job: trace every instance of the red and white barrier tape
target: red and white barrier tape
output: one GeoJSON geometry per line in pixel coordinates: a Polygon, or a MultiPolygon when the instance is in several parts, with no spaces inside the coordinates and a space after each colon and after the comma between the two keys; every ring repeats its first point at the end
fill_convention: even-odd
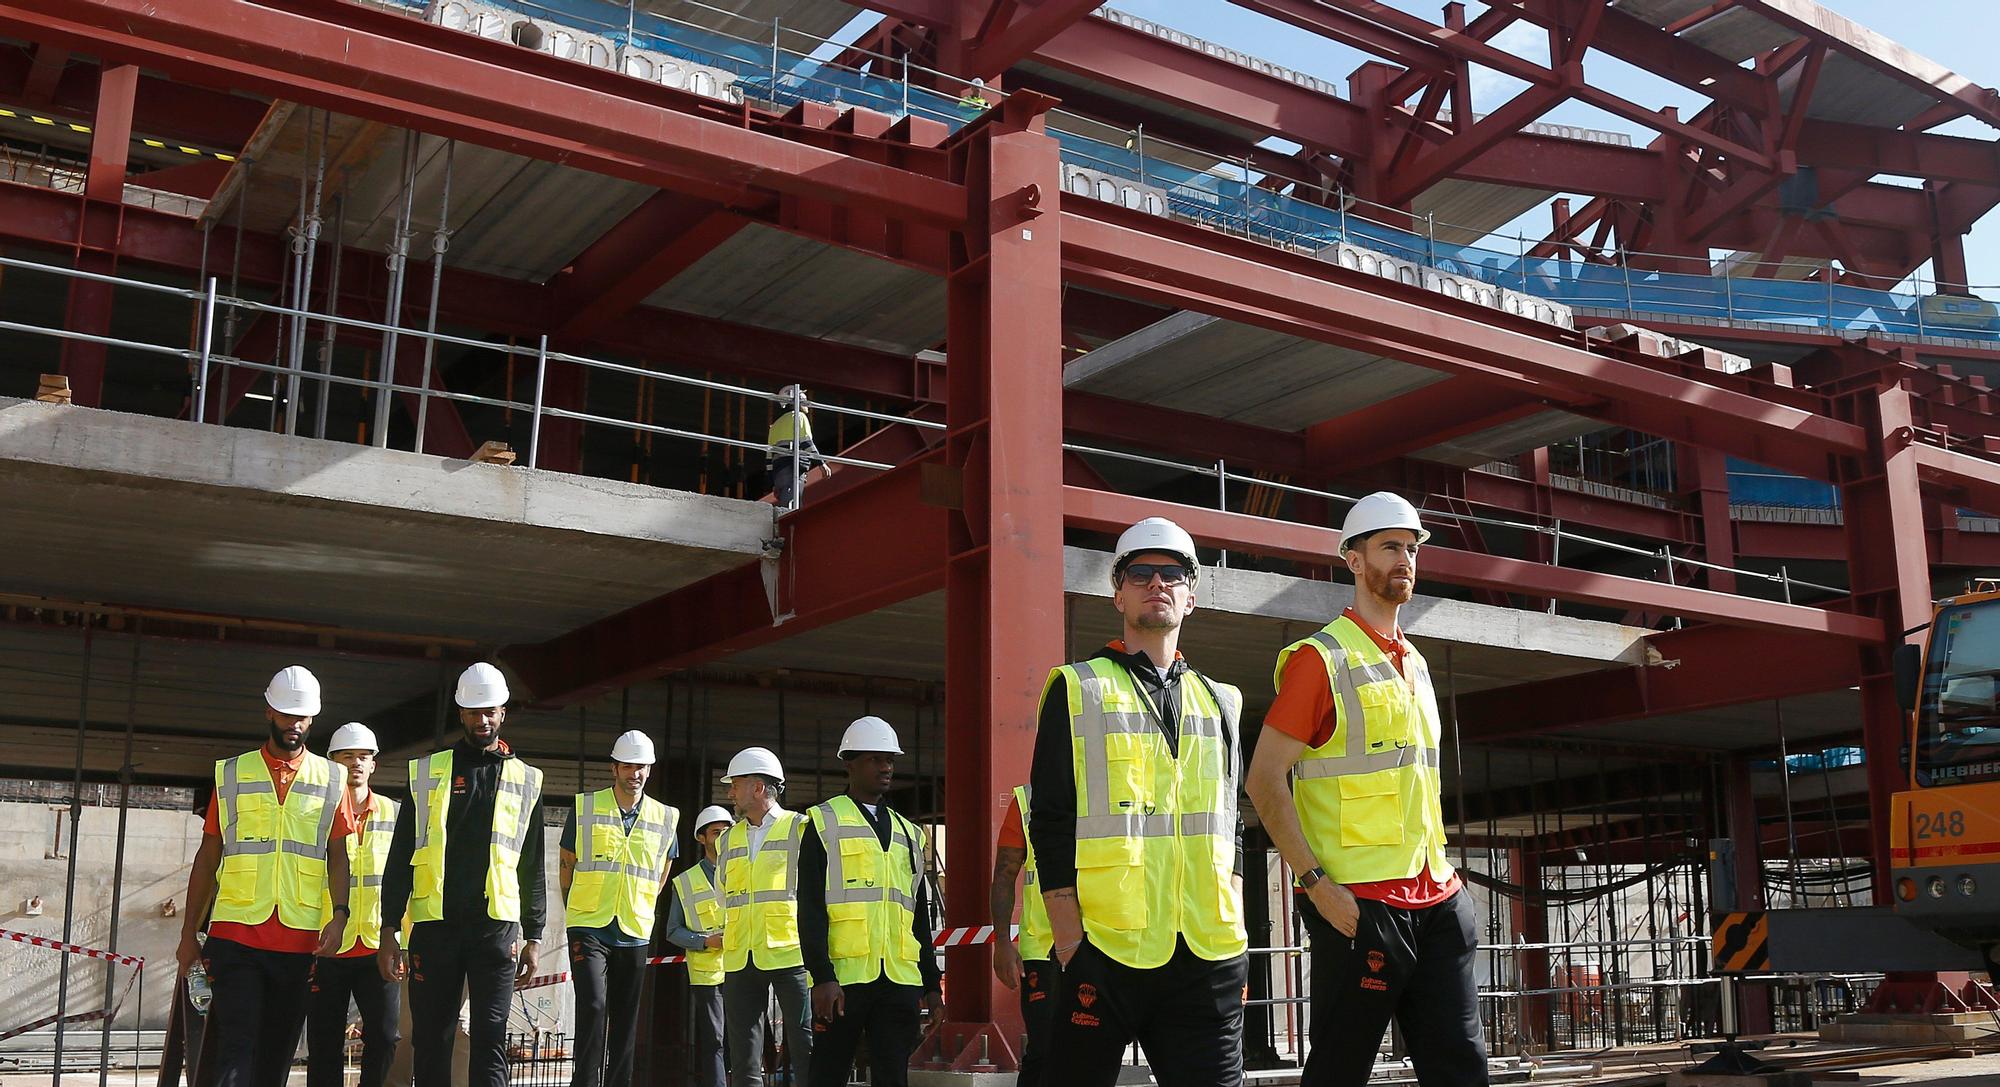
{"type": "MultiPolygon", "coordinates": [[[[559,972],[553,974],[537,976],[516,987],[516,991],[521,991],[569,982],[573,976],[570,972],[559,972]]],[[[685,953],[666,956],[652,956],[645,961],[648,966],[681,963],[686,961],[685,953]]]]}
{"type": "Polygon", "coordinates": [[[108,1008],[68,1015],[54,1013],[23,1025],[0,1031],[1,1041],[59,1022],[75,1024],[114,1018],[143,970],[144,957],[118,955],[113,953],[0,928],[0,939],[4,939],[135,967],[127,977],[126,984],[108,1008]]]}
{"type": "Polygon", "coordinates": [[[7,940],[113,962],[120,965],[143,966],[144,957],[123,955],[100,949],[86,947],[28,933],[0,928],[0,940],[7,940]]]}

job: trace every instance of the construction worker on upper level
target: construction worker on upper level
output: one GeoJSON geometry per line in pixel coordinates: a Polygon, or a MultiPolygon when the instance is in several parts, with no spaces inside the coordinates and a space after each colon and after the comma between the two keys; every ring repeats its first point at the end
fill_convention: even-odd
{"type": "Polygon", "coordinates": [[[738,818],[723,837],[718,856],[725,907],[723,999],[732,1087],[763,1087],[764,1013],[774,991],[783,1017],[785,1055],[791,1067],[791,1084],[807,1083],[812,1063],[813,1039],[810,1028],[809,983],[800,946],[797,892],[800,842],[809,822],[804,814],[787,811],[778,803],[785,787],[785,773],[777,756],[766,748],[750,747],[731,758],[723,779],[738,818]]]}
{"type": "Polygon", "coordinates": [[[1039,1087],[1048,1053],[1057,975],[1051,955],[1053,943],[1047,912],[1037,883],[1036,868],[1027,832],[1030,793],[1026,786],[1014,788],[999,827],[995,851],[995,867],[989,894],[990,917],[994,928],[994,971],[1000,983],[1017,992],[1026,1036],[1017,1077],[1018,1087],[1039,1087]],[[1014,918],[1016,878],[1022,883],[1018,944],[1008,936],[1014,918]]]}
{"type": "Polygon", "coordinates": [[[921,830],[884,802],[901,748],[893,728],[879,717],[865,716],[849,724],[836,751],[848,774],[847,790],[810,810],[813,832],[805,837],[800,854],[800,931],[806,965],[813,979],[814,1062],[806,1087],[845,1087],[862,1037],[866,1036],[872,1087],[908,1087],[908,1065],[921,1038],[920,1004],[928,1007],[933,1022],[942,1022],[943,1008],[940,974],[932,944],[929,884],[924,872],[925,838],[921,830]]]}
{"type": "Polygon", "coordinates": [[[182,975],[202,960],[214,995],[208,1013],[216,1083],[224,1087],[257,1087],[285,1081],[302,1030],[314,957],[340,952],[348,926],[349,860],[344,841],[353,831],[353,817],[335,764],[305,750],[305,739],[322,707],[320,683],[308,669],[294,665],[277,672],[264,693],[268,735],[262,747],[215,763],[215,788],[189,878],[186,911],[177,958],[182,975]],[[206,946],[196,939],[204,920],[209,921],[206,946]]]}
{"type": "Polygon", "coordinates": [[[788,385],[779,391],[780,411],[768,430],[766,464],[778,509],[791,509],[796,503],[805,475],[811,472],[820,458],[814,443],[809,413],[810,405],[805,392],[798,385],[788,385]]]}
{"type": "Polygon", "coordinates": [[[462,1001],[469,995],[469,1076],[472,1087],[503,1087],[507,1081],[505,1028],[514,986],[534,976],[546,913],[542,772],[518,759],[501,736],[510,691],[498,668],[483,662],[467,667],[459,678],[455,695],[462,735],[457,744],[409,762],[410,798],[399,814],[384,883],[382,944],[377,963],[389,978],[409,977],[415,1087],[447,1087],[451,1082],[452,1060],[462,1001]],[[407,957],[397,936],[406,910],[413,923],[407,957]]]}
{"type": "Polygon", "coordinates": [[[1122,619],[1123,635],[1089,659],[1052,670],[1043,695],[1030,779],[1030,837],[1062,975],[1050,1049],[1063,1058],[1044,1068],[1045,1084],[1107,1087],[1115,1081],[1127,1045],[1138,1039],[1161,1087],[1231,1087],[1242,1082],[1243,994],[1248,972],[1241,894],[1239,691],[1194,672],[1177,650],[1183,623],[1194,610],[1199,568],[1192,537],[1166,518],[1146,518],[1120,535],[1111,572],[1112,603],[1122,619]]]}
{"type": "Polygon", "coordinates": [[[1301,1082],[1316,1087],[1359,1085],[1369,1080],[1386,1025],[1394,1017],[1423,1087],[1484,1085],[1488,1076],[1473,970],[1476,939],[1474,907],[1446,855],[1439,780],[1439,718],[1428,666],[1399,628],[1400,609],[1413,597],[1420,547],[1429,535],[1409,501],[1379,491],[1357,502],[1343,523],[1339,546],[1356,584],[1354,604],[1326,627],[1280,652],[1275,671],[1277,689],[1247,778],[1250,796],[1272,841],[1297,876],[1298,914],[1312,937],[1312,1044],[1301,1082]]]}
{"type": "Polygon", "coordinates": [[[665,935],[669,941],[685,950],[694,1016],[693,1073],[695,1087],[725,1087],[723,979],[725,974],[723,945],[726,911],[717,867],[720,840],[734,821],[728,809],[712,804],[698,813],[693,824],[694,836],[702,851],[696,862],[674,877],[665,935]]]}
{"type": "Polygon", "coordinates": [[[396,983],[381,976],[375,962],[381,933],[381,887],[400,804],[369,787],[380,747],[374,734],[365,724],[351,722],[334,731],[327,754],[345,772],[344,785],[356,828],[345,842],[349,868],[348,916],[344,939],[336,957],[315,958],[311,976],[307,1032],[308,1054],[308,1087],[343,1087],[349,1002],[360,1012],[363,1048],[358,1087],[383,1087],[399,1042],[400,991],[396,983]]]}
{"type": "Polygon", "coordinates": [[[671,861],[677,852],[678,811],[643,793],[655,760],[654,744],[647,735],[634,729],[617,737],[611,749],[613,787],[577,795],[559,845],[560,880],[566,906],[570,968],[575,1005],[573,1087],[631,1087],[641,990],[660,894],[668,881],[671,861]]]}

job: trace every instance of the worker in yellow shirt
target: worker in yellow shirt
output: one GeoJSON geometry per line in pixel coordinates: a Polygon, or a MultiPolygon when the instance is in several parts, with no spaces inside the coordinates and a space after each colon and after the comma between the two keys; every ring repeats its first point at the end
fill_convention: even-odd
{"type": "Polygon", "coordinates": [[[565,901],[575,1017],[575,1046],[571,1087],[631,1087],[641,990],[660,895],[667,882],[677,843],[678,811],[643,793],[655,760],[654,744],[645,733],[632,729],[618,736],[611,749],[613,787],[576,795],[559,847],[560,879],[565,901]]]}
{"type": "Polygon", "coordinates": [[[694,1013],[693,1074],[696,1087],[724,1087],[726,1076],[724,1050],[724,1007],[721,987],[725,974],[723,949],[726,912],[717,866],[720,840],[735,820],[728,810],[712,804],[697,815],[693,825],[695,838],[702,851],[697,861],[672,879],[673,888],[665,934],[668,941],[685,950],[694,1013]]]}
{"type": "Polygon", "coordinates": [[[924,869],[925,838],[920,829],[886,804],[896,760],[903,753],[893,727],[879,717],[865,716],[851,723],[836,750],[848,773],[847,791],[811,809],[812,826],[800,850],[800,933],[806,964],[813,980],[815,1056],[807,1087],[841,1087],[848,1083],[859,1043],[866,1037],[872,1087],[908,1087],[908,1064],[921,1038],[920,1006],[928,1006],[933,1022],[941,1021],[944,1009],[940,973],[933,947],[929,885],[924,869]]]}
{"type": "Polygon", "coordinates": [[[349,884],[347,837],[353,832],[353,818],[337,767],[305,749],[306,738],[321,707],[321,685],[307,668],[292,665],[275,674],[264,693],[267,740],[260,748],[214,764],[215,787],[187,887],[187,908],[177,958],[183,976],[200,964],[214,995],[208,1013],[214,1055],[203,1057],[220,1087],[260,1087],[285,1081],[306,1018],[309,979],[316,956],[338,953],[346,936],[349,884]],[[205,945],[196,939],[204,921],[209,922],[205,945]]]}
{"type": "Polygon", "coordinates": [[[314,959],[308,1013],[308,1087],[343,1087],[349,1003],[360,1011],[363,1050],[357,1087],[383,1087],[399,1041],[400,987],[380,975],[374,958],[380,946],[382,872],[386,865],[400,804],[370,789],[379,747],[375,734],[364,724],[352,721],[336,730],[329,743],[328,757],[342,768],[349,806],[355,820],[355,831],[345,839],[349,866],[349,923],[338,955],[314,959]]]}
{"type": "Polygon", "coordinates": [[[785,810],[780,804],[786,777],[778,757],[766,748],[750,747],[731,758],[723,779],[738,817],[721,841],[718,864],[725,904],[723,1001],[732,1087],[763,1087],[764,1016],[774,993],[783,1016],[784,1052],[794,1085],[808,1082],[814,1042],[809,1027],[809,985],[799,941],[798,860],[801,837],[810,823],[803,814],[785,810]]]}
{"type": "Polygon", "coordinates": [[[1020,1008],[1027,1040],[1019,1060],[1017,1087],[1040,1087],[1049,1049],[1057,975],[1051,953],[1053,942],[1027,835],[1027,814],[1030,808],[1028,787],[1016,786],[1000,823],[995,852],[996,859],[989,899],[995,942],[994,972],[1003,985],[1018,992],[1020,1008]],[[1015,909],[1017,878],[1022,885],[1018,946],[1009,936],[1015,909]]]}
{"type": "Polygon", "coordinates": [[[768,429],[766,464],[777,506],[781,511],[795,507],[805,477],[819,462],[819,453],[814,443],[809,413],[810,405],[805,392],[798,385],[788,385],[779,391],[779,413],[768,429]]]}
{"type": "Polygon", "coordinates": [[[1248,774],[1248,791],[1273,842],[1297,876],[1297,913],[1312,939],[1312,1045],[1300,1081],[1310,1087],[1356,1087],[1369,1081],[1387,1024],[1397,1021],[1422,1087],[1481,1087],[1489,1081],[1474,973],[1477,930],[1474,906],[1446,855],[1440,793],[1438,708],[1427,665],[1399,628],[1400,608],[1413,598],[1420,545],[1429,537],[1414,506],[1396,494],[1378,491],[1357,502],[1344,521],[1339,547],[1356,584],[1354,604],[1326,627],[1281,651],[1274,674],[1278,686],[1248,774]]]}
{"type": "Polygon", "coordinates": [[[1111,1087],[1130,1043],[1138,1040],[1161,1087],[1235,1087],[1243,1081],[1243,994],[1249,973],[1241,899],[1239,691],[1190,669],[1177,648],[1183,623],[1193,611],[1199,569],[1192,537],[1175,523],[1157,517],[1139,521],[1119,537],[1111,573],[1113,605],[1122,619],[1123,636],[1087,660],[1053,669],[1044,692],[1030,777],[1030,838],[1062,978],[1051,1036],[1052,1061],[1044,1071],[1044,1084],[1111,1087]]]}

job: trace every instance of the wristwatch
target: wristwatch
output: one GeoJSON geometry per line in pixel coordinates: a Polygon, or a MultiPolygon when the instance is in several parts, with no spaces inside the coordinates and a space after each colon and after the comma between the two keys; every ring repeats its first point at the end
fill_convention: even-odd
{"type": "Polygon", "coordinates": [[[1309,890],[1327,876],[1324,869],[1317,866],[1297,876],[1297,881],[1301,889],[1309,890]]]}
{"type": "Polygon", "coordinates": [[[337,904],[332,907],[332,911],[344,914],[351,914],[349,907],[344,904],[337,904]]]}

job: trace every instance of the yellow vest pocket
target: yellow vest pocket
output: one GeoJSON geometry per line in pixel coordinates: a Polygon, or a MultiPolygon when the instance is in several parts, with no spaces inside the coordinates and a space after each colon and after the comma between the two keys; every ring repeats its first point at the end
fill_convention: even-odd
{"type": "Polygon", "coordinates": [[[1338,778],[1341,803],[1339,812],[1342,846],[1385,846],[1402,844],[1404,837],[1403,817],[1399,785],[1400,773],[1394,769],[1338,778]]]}
{"type": "Polygon", "coordinates": [[[1145,842],[1138,838],[1080,839],[1076,844],[1079,904],[1088,918],[1114,929],[1136,930],[1145,928],[1149,921],[1146,884],[1145,842]]]}
{"type": "Polygon", "coordinates": [[[852,959],[869,957],[871,953],[868,920],[866,915],[855,917],[829,917],[828,954],[832,959],[852,959]]]}

